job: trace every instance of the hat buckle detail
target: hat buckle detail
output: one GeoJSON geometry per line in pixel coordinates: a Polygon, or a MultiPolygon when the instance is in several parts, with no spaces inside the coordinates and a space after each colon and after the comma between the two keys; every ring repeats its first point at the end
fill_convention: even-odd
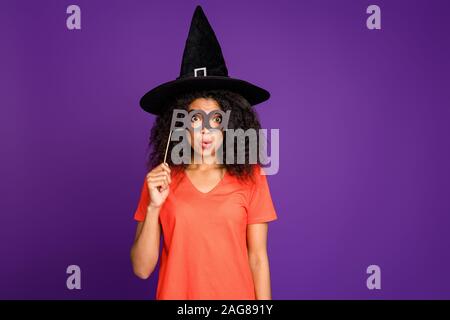
{"type": "Polygon", "coordinates": [[[202,67],[200,68],[195,68],[194,71],[194,77],[196,77],[199,75],[197,74],[199,71],[203,71],[203,76],[207,76],[207,72],[206,69],[207,71],[206,67],[202,67]]]}

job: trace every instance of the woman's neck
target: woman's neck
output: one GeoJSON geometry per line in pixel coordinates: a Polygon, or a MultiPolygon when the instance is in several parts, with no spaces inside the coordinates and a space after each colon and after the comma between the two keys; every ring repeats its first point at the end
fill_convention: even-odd
{"type": "Polygon", "coordinates": [[[216,169],[220,169],[224,168],[224,165],[222,164],[216,164],[218,163],[210,164],[204,163],[198,164],[192,163],[188,165],[187,169],[190,170],[196,170],[203,171],[216,169]]]}
{"type": "Polygon", "coordinates": [[[212,155],[212,156],[205,157],[201,157],[201,162],[199,163],[195,161],[194,160],[194,156],[192,156],[191,161],[187,168],[189,170],[195,170],[204,171],[209,170],[220,169],[225,168],[223,164],[216,163],[218,162],[216,157],[212,155]]]}

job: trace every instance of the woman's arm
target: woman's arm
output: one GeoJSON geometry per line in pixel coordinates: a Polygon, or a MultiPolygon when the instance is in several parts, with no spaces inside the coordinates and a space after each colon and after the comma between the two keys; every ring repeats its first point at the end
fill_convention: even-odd
{"type": "Polygon", "coordinates": [[[153,272],[158,260],[160,243],[161,227],[159,221],[158,222],[160,208],[149,205],[147,210],[146,219],[142,222],[138,222],[135,240],[130,253],[134,274],[142,279],[147,279],[151,274],[153,272]]]}
{"type": "Polygon", "coordinates": [[[247,225],[247,243],[249,263],[253,275],[253,279],[255,287],[256,300],[271,300],[270,272],[269,267],[269,262],[267,252],[267,243],[268,223],[257,223],[247,225]]]}
{"type": "Polygon", "coordinates": [[[159,222],[159,215],[161,206],[165,201],[169,193],[169,185],[171,182],[170,168],[165,162],[150,171],[146,176],[146,182],[144,185],[148,191],[148,205],[144,221],[138,223],[135,239],[130,254],[134,273],[141,279],[147,279],[153,271],[158,261],[160,242],[161,230],[161,226],[159,222]]]}

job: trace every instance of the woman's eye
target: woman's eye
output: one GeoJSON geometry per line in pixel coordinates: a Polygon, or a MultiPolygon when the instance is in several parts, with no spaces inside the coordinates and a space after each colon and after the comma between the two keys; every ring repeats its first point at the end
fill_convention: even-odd
{"type": "Polygon", "coordinates": [[[220,116],[217,116],[213,118],[214,121],[220,123],[221,123],[222,119],[220,116]]]}

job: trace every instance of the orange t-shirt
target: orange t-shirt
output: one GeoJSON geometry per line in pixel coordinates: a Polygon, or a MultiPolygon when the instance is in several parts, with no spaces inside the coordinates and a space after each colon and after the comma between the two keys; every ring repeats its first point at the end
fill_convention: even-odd
{"type": "MultiPolygon", "coordinates": [[[[247,224],[267,222],[278,219],[273,205],[266,176],[260,174],[261,167],[257,165],[254,174],[254,182],[241,183],[236,177],[226,173],[222,179],[211,191],[204,193],[197,189],[183,171],[171,171],[172,179],[169,194],[159,213],[159,221],[162,227],[163,245],[156,296],[156,300],[225,299],[255,300],[254,284],[248,259],[246,237],[247,224]]],[[[138,221],[144,221],[150,199],[146,180],[144,179],[140,200],[133,218],[138,221]]]]}

